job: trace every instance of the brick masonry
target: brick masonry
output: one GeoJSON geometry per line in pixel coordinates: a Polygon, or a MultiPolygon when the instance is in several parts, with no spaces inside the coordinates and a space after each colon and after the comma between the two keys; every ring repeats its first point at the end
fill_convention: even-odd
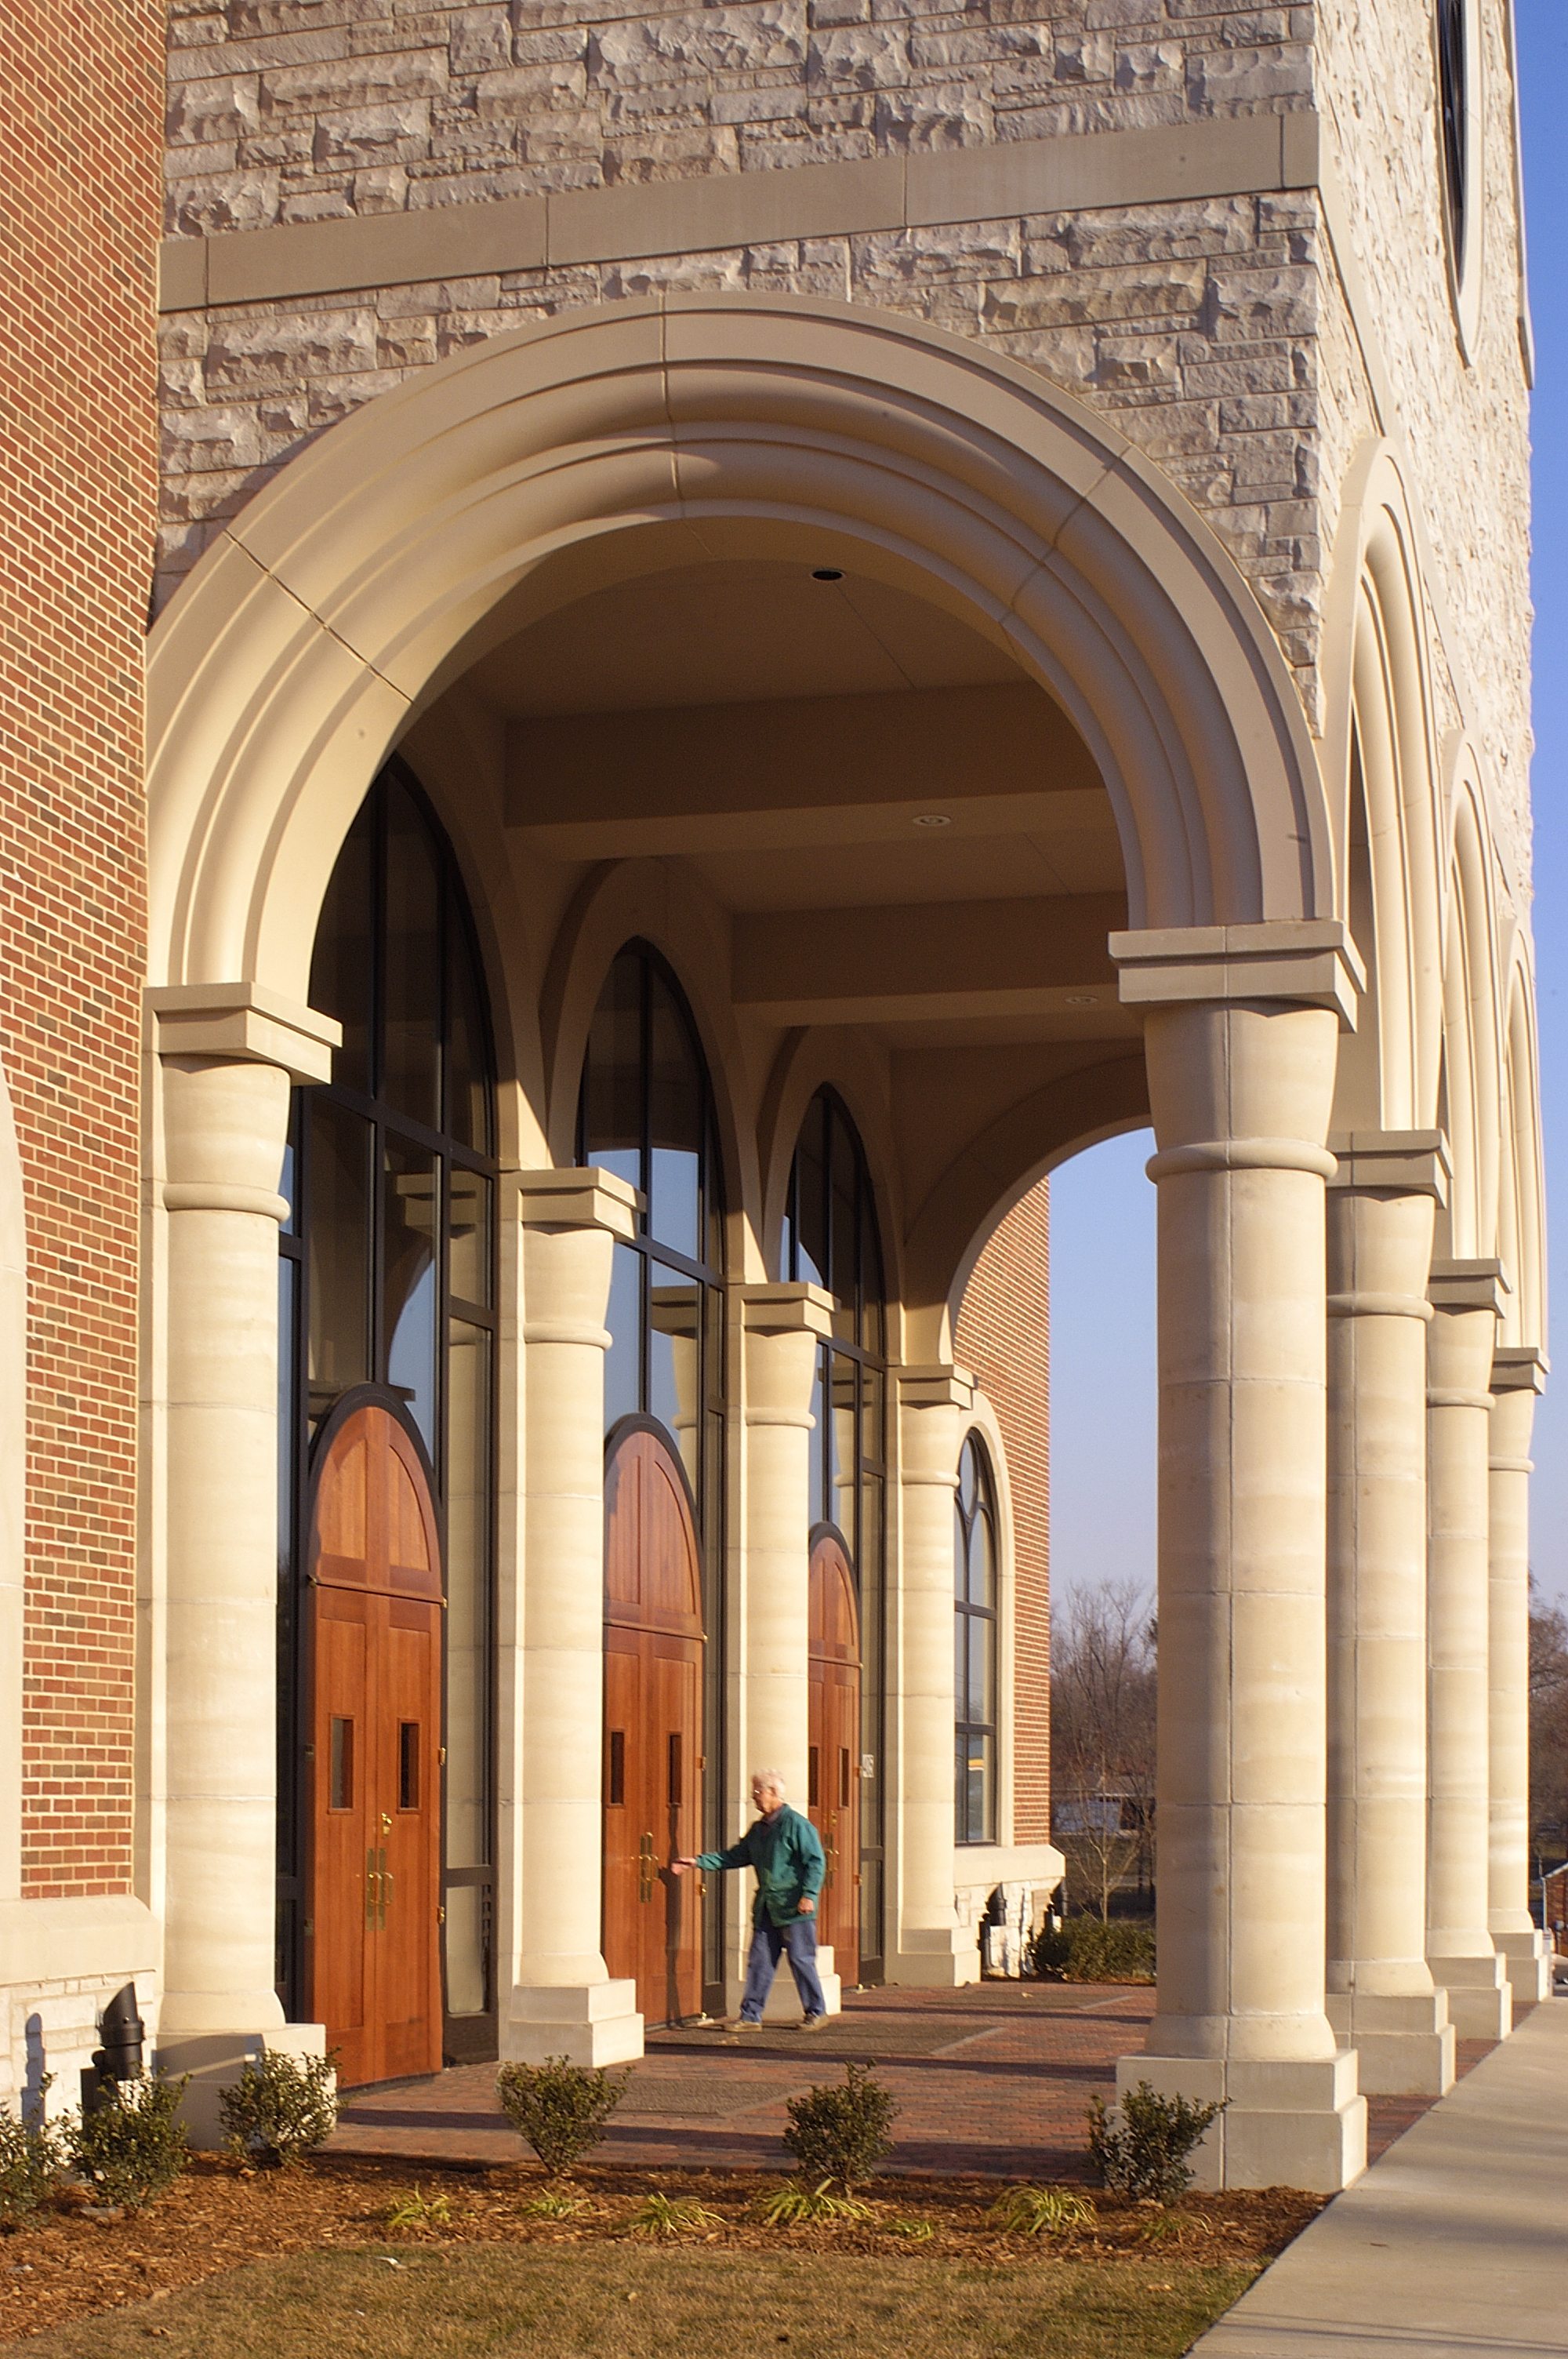
{"type": "Polygon", "coordinates": [[[24,1892],[38,1897],[124,1891],[131,1878],[136,1454],[140,990],[145,937],[141,673],[156,515],[156,377],[153,336],[164,11],[151,0],[55,1],[0,11],[0,85],[7,192],[0,223],[0,1045],[16,1113],[26,1201],[29,1268],[26,1663],[24,1712],[24,1892]]]}
{"type": "Polygon", "coordinates": [[[994,1409],[1004,1442],[1011,1496],[1014,1553],[1014,1606],[1012,1695],[1014,1760],[1013,1837],[1019,1843],[1050,1841],[1049,1369],[1049,1183],[1043,1179],[998,1225],[982,1251],[965,1291],[956,1330],[956,1357],[974,1372],[994,1409]]]}

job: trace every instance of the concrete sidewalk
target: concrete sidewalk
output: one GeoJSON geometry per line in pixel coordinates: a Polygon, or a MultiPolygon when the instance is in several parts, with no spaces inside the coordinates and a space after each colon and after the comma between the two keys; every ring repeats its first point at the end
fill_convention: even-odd
{"type": "Polygon", "coordinates": [[[1568,2354],[1568,2002],[1548,2001],[1403,2136],[1353,2189],[1332,2203],[1193,2351],[1191,2359],[1562,2359],[1568,2354]]]}

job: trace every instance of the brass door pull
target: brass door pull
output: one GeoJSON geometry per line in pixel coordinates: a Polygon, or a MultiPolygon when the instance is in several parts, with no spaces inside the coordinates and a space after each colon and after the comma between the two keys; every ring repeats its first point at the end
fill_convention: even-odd
{"type": "Polygon", "coordinates": [[[653,1899],[656,1873],[654,1833],[650,1831],[643,1833],[639,1845],[638,1864],[638,1899],[643,1904],[653,1899]]]}
{"type": "Polygon", "coordinates": [[[385,1864],[387,1854],[385,1848],[373,1846],[366,1850],[366,1885],[365,1924],[370,1930],[384,1930],[394,1878],[385,1864]]]}

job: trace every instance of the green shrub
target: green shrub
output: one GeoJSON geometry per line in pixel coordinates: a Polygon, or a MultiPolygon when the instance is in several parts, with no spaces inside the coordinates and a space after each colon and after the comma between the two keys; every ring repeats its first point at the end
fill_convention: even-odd
{"type": "Polygon", "coordinates": [[[1116,1919],[1106,1923],[1092,1916],[1067,1919],[1059,1929],[1047,1921],[1031,1940],[1028,1969],[1040,1978],[1074,1983],[1152,1983],[1155,1978],[1155,1938],[1152,1925],[1116,1919]]]}
{"type": "Polygon", "coordinates": [[[1160,2095],[1145,2082],[1121,2095],[1114,2119],[1098,2096],[1089,2101],[1089,2151],[1108,2189],[1130,2198],[1172,2202],[1190,2186],[1193,2173],[1186,2158],[1224,2109],[1224,2101],[1202,2104],[1160,2095]]]}
{"type": "Polygon", "coordinates": [[[322,2057],[297,2057],[281,2051],[265,2050],[259,2060],[243,2063],[239,2079],[220,2095],[220,2114],[230,2150],[241,2160],[259,2169],[293,2167],[329,2138],[336,2126],[335,2052],[322,2057]]]}
{"type": "Polygon", "coordinates": [[[0,2230],[10,2230],[50,2198],[64,2163],[60,2128],[43,2118],[42,2101],[49,2083],[47,2078],[39,2093],[38,2115],[32,2120],[20,2120],[6,2108],[0,2105],[0,2230]]]}
{"type": "Polygon", "coordinates": [[[105,2083],[97,2108],[67,2125],[64,2141],[71,2170],[90,2187],[99,2204],[108,2209],[140,2209],[168,2190],[187,2166],[189,2141],[178,2112],[190,2076],[173,2078],[139,2072],[135,2078],[105,2083]]]}
{"type": "Polygon", "coordinates": [[[894,2098],[868,2068],[849,2062],[843,2085],[818,2084],[787,2104],[789,2121],[784,2136],[807,2180],[835,2182],[847,2192],[870,2177],[879,2160],[892,2149],[888,2132],[898,2109],[894,2098]]]}
{"type": "Polygon", "coordinates": [[[669,2197],[659,2190],[649,2194],[628,2223],[630,2233],[637,2237],[670,2239],[706,2234],[720,2229],[724,2223],[721,2215],[694,2197],[669,2197]]]}
{"type": "Polygon", "coordinates": [[[535,2065],[517,2061],[502,2065],[496,2080],[501,2104],[512,2125],[552,2176],[565,2172],[600,2142],[607,2121],[622,2099],[632,2074],[630,2065],[618,2071],[573,2064],[562,2055],[535,2065]]]}
{"type": "Polygon", "coordinates": [[[992,2203],[988,2217],[1005,2233],[1033,2235],[1059,2234],[1064,2230],[1092,2225],[1096,2216],[1090,2203],[1069,2190],[1024,2183],[1009,2189],[992,2203]]]}

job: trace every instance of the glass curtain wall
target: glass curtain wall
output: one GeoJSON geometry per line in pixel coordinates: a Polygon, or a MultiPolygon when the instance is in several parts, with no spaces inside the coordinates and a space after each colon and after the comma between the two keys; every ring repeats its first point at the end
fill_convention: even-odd
{"type": "Polygon", "coordinates": [[[393,763],[373,787],[341,849],[319,921],[309,1003],[343,1025],[330,1084],[297,1090],[282,1187],[291,1207],[280,1241],[280,1738],[279,1988],[289,2014],[298,2012],[303,1813],[300,1607],[310,1450],[320,1423],[345,1391],[372,1385],[402,1403],[426,1446],[441,1526],[445,1587],[444,1962],[448,2056],[473,2060],[495,2053],[492,1636],[496,1190],[493,1070],[485,999],[472,929],[451,851],[408,772],[393,763]]]}
{"type": "Polygon", "coordinates": [[[956,1839],[960,1845],[995,1843],[997,1837],[998,1550],[994,1491],[988,1456],[979,1438],[971,1433],[962,1451],[956,1500],[955,1563],[956,1839]]]}
{"type": "MultiPolygon", "coordinates": [[[[591,1021],[579,1100],[576,1153],[579,1165],[605,1168],[638,1189],[643,1200],[633,1240],[614,1245],[605,1373],[606,1440],[627,1418],[649,1419],[663,1429],[685,1467],[693,1500],[703,1566],[705,1629],[704,1751],[708,1763],[722,1762],[722,1492],[724,1399],[723,1195],[709,1081],[690,1011],[670,970],[651,945],[633,940],[613,961],[591,1021]]],[[[704,1922],[705,2006],[723,2006],[723,1879],[708,1880],[704,1922]]],[[[723,1841],[721,1777],[703,1780],[704,1843],[711,1848],[723,1841]]]]}
{"type": "Polygon", "coordinates": [[[861,1979],[881,1981],[884,1956],[885,1814],[883,1787],[885,1663],[884,1506],[886,1477],[885,1290],[881,1251],[866,1159],[856,1130],[837,1095],[826,1089],[814,1098],[805,1118],[790,1176],[782,1248],[782,1276],[823,1286],[835,1299],[831,1337],[820,1346],[814,1391],[810,1507],[811,1526],[833,1525],[844,1545],[856,1578],[861,1636],[861,1979]]]}

